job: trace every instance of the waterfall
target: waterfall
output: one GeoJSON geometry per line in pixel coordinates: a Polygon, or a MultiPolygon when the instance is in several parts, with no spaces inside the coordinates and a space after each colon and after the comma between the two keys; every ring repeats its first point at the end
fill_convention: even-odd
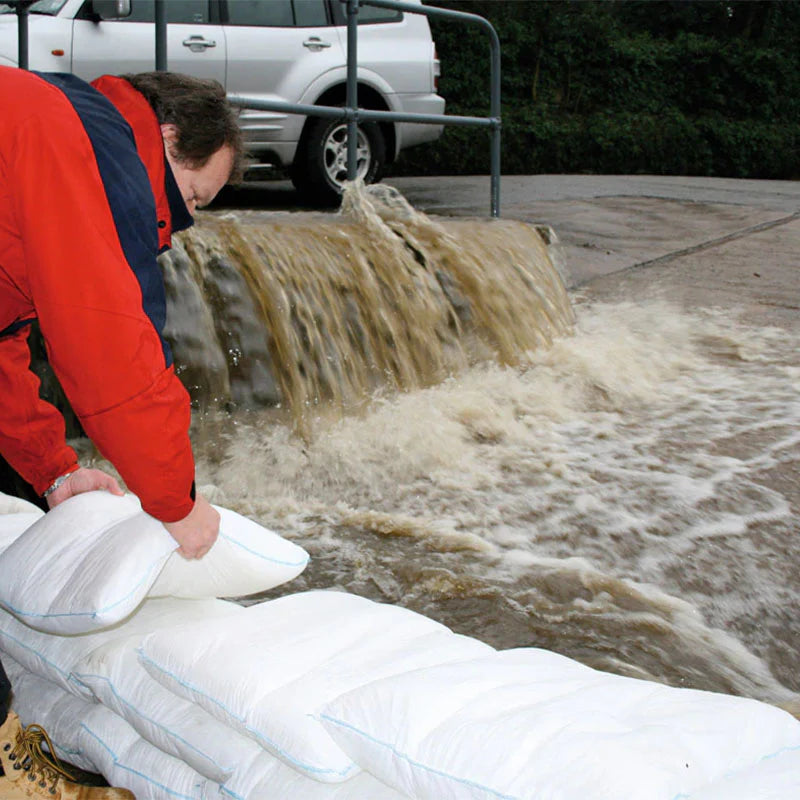
{"type": "Polygon", "coordinates": [[[298,422],[313,409],[324,405],[345,413],[358,409],[377,391],[407,390],[432,385],[472,364],[489,360],[513,365],[527,352],[549,345],[555,337],[569,333],[574,318],[562,280],[549,255],[545,235],[533,225],[511,220],[432,219],[412,208],[393,188],[356,186],[347,191],[339,214],[235,212],[200,214],[195,227],[175,237],[173,249],[160,257],[168,295],[168,320],[165,334],[173,348],[176,368],[198,408],[258,408],[281,405],[298,422]]]}

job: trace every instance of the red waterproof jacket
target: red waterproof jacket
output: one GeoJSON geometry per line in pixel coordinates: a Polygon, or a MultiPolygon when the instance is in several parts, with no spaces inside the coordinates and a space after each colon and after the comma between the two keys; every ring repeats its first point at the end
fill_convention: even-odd
{"type": "Polygon", "coordinates": [[[170,350],[161,335],[165,320],[165,293],[156,255],[169,246],[171,233],[189,226],[192,221],[165,157],[159,124],[146,99],[122,78],[102,77],[90,85],[71,75],[32,73],[0,66],[0,453],[40,493],[76,464],[76,453],[66,445],[64,422],[57,410],[39,398],[39,382],[31,371],[27,339],[31,321],[38,319],[52,366],[87,434],[153,516],[167,523],[181,519],[193,508],[194,466],[189,438],[190,408],[188,395],[173,371],[170,350]]]}

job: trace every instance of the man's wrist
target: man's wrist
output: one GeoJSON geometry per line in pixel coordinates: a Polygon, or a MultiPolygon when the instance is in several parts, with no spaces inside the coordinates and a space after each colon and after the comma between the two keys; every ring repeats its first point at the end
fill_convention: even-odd
{"type": "Polygon", "coordinates": [[[69,471],[57,477],[53,483],[42,493],[42,497],[45,498],[52,494],[70,478],[77,470],[78,465],[69,471]]]}

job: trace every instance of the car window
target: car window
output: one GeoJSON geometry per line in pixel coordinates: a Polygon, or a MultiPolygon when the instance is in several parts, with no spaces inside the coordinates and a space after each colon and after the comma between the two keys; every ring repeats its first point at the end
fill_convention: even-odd
{"type": "MultiPolygon", "coordinates": [[[[372,24],[379,23],[398,22],[403,19],[403,13],[397,10],[363,5],[360,5],[358,11],[358,24],[372,24]]],[[[334,24],[341,26],[347,24],[346,13],[346,8],[343,3],[335,1],[332,5],[334,24]]]]}
{"type": "Polygon", "coordinates": [[[402,19],[402,12],[392,9],[367,6],[359,6],[358,18],[359,24],[364,24],[380,22],[395,22],[402,19]]]}
{"type": "Polygon", "coordinates": [[[326,26],[330,24],[328,17],[325,0],[229,0],[225,3],[227,17],[223,17],[231,25],[277,27],[311,27],[326,26]]]}
{"type": "Polygon", "coordinates": [[[272,2],[263,2],[263,0],[235,0],[227,3],[227,24],[234,25],[282,27],[290,27],[294,25],[291,0],[272,0],[272,2]]]}
{"type": "MultiPolygon", "coordinates": [[[[205,24],[210,22],[209,13],[209,0],[169,0],[166,4],[167,23],[198,24],[205,24]]],[[[155,0],[131,0],[131,15],[113,21],[126,22],[155,22],[155,0]]],[[[78,18],[83,19],[94,19],[91,0],[87,0],[81,8],[78,18]]]]}
{"type": "MultiPolygon", "coordinates": [[[[38,0],[29,7],[29,13],[48,15],[56,15],[67,0],[38,0]]],[[[4,3],[0,3],[0,14],[16,13],[15,7],[4,3]]]]}
{"type": "Polygon", "coordinates": [[[299,27],[316,27],[330,25],[324,0],[293,0],[293,4],[295,19],[295,25],[299,27]]]}

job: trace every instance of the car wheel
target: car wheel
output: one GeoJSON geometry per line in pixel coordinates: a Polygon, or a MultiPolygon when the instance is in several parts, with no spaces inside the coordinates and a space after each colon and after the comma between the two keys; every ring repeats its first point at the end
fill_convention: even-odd
{"type": "MultiPolygon", "coordinates": [[[[292,171],[293,184],[308,201],[330,205],[339,204],[343,185],[347,178],[347,122],[343,120],[332,120],[319,118],[311,122],[305,140],[292,171]]],[[[386,158],[384,136],[376,123],[363,123],[358,126],[357,151],[357,177],[368,183],[375,183],[381,179],[386,158]]]]}

